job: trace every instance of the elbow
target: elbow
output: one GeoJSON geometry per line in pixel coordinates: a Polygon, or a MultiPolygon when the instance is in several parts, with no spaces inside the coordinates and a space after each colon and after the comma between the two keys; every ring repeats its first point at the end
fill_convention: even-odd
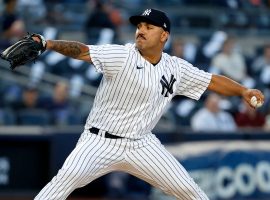
{"type": "Polygon", "coordinates": [[[216,86],[217,78],[218,75],[212,74],[212,76],[209,84],[207,89],[213,91],[215,91],[216,86]]]}

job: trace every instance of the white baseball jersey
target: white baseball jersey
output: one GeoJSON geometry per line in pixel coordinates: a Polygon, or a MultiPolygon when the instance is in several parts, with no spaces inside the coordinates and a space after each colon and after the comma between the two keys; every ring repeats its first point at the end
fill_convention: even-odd
{"type": "Polygon", "coordinates": [[[101,176],[113,171],[121,171],[129,173],[145,181],[162,190],[166,193],[182,200],[208,200],[207,196],[196,184],[184,168],[164,147],[151,131],[158,121],[171,99],[176,95],[184,95],[194,99],[199,99],[202,94],[206,89],[211,79],[211,74],[201,71],[182,59],[163,53],[161,59],[158,64],[153,65],[144,59],[137,50],[134,45],[128,44],[124,46],[118,45],[112,45],[90,46],[90,54],[96,69],[104,74],[102,81],[97,92],[94,104],[86,123],[85,128],[75,148],[67,158],[62,167],[57,174],[40,192],[34,200],[63,200],[67,198],[71,192],[77,188],[82,187],[101,176]],[[118,139],[106,138],[100,132],[108,131],[111,134],[123,137],[118,139]],[[95,127],[101,130],[98,134],[89,131],[90,127],[95,127]]]}
{"type": "Polygon", "coordinates": [[[163,53],[160,62],[154,66],[142,57],[133,44],[128,44],[124,46],[115,45],[90,46],[90,54],[96,69],[104,74],[104,76],[97,92],[95,102],[87,120],[86,129],[92,126],[119,136],[127,138],[137,139],[150,132],[156,125],[172,98],[176,95],[183,95],[198,100],[207,87],[211,79],[211,75],[194,67],[189,63],[182,59],[163,53]]]}

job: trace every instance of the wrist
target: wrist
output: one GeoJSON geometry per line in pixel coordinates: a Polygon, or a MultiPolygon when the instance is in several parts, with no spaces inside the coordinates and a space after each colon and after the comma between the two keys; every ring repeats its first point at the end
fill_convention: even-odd
{"type": "Polygon", "coordinates": [[[242,88],[240,92],[240,96],[244,97],[246,93],[247,93],[249,89],[243,86],[242,87],[242,88]]]}
{"type": "Polygon", "coordinates": [[[50,40],[46,40],[46,50],[51,49],[52,45],[52,41],[50,40]]]}

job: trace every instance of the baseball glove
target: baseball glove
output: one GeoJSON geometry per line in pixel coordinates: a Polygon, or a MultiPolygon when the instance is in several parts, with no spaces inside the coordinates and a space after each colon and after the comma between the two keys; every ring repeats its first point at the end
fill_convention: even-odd
{"type": "Polygon", "coordinates": [[[33,33],[33,34],[28,33],[27,35],[14,44],[3,51],[0,55],[1,58],[8,61],[10,63],[10,67],[12,70],[19,66],[27,63],[34,60],[42,54],[46,49],[46,41],[42,35],[37,34],[33,33]],[[39,41],[36,41],[32,38],[35,37],[39,38],[39,41]]]}

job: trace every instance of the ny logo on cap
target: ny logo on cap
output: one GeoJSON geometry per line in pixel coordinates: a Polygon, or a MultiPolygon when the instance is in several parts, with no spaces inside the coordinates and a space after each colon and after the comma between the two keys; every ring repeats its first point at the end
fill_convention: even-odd
{"type": "Polygon", "coordinates": [[[147,16],[151,13],[151,9],[146,9],[142,15],[144,16],[147,15],[147,16]]]}

